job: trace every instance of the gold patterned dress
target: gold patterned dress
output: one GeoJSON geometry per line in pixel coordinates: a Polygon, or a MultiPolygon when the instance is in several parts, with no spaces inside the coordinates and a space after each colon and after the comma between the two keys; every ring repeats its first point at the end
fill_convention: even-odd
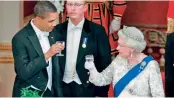
{"type": "MultiPolygon", "coordinates": [[[[164,93],[162,81],[161,75],[158,63],[154,60],[153,60],[151,61],[150,61],[143,71],[132,80],[127,85],[123,90],[119,96],[120,97],[157,97],[164,97],[164,93]]],[[[113,85],[113,89],[115,85],[129,70],[133,69],[128,64],[128,63],[126,59],[122,58],[118,55],[107,68],[100,73],[95,70],[90,70],[90,77],[89,79],[94,85],[101,86],[110,84],[112,81],[113,85]]]]}

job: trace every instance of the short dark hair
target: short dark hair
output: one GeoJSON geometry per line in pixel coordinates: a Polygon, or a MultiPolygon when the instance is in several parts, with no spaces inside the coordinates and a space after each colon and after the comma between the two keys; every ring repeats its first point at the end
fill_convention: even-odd
{"type": "Polygon", "coordinates": [[[34,14],[35,18],[37,16],[44,18],[45,18],[45,14],[51,12],[52,13],[57,12],[57,9],[54,4],[48,1],[38,1],[34,8],[34,14]]]}

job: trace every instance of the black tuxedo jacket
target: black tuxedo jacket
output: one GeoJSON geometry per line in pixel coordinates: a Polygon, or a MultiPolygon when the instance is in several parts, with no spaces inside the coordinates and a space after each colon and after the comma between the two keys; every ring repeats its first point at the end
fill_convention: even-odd
{"type": "MultiPolygon", "coordinates": [[[[17,97],[20,96],[21,91],[20,93],[21,88],[24,88],[29,86],[32,85],[41,90],[44,91],[47,85],[48,79],[48,74],[46,68],[48,65],[46,62],[39,40],[34,30],[29,22],[26,26],[15,35],[12,40],[12,48],[14,59],[14,64],[15,68],[16,76],[14,84],[13,92],[13,96],[17,97]]],[[[53,79],[52,88],[52,92],[54,92],[55,96],[62,96],[62,88],[60,80],[61,76],[58,60],[59,59],[55,56],[53,56],[52,59],[52,75],[53,79]]],[[[55,44],[53,33],[51,33],[48,38],[51,46],[54,42],[55,44]]]]}
{"type": "MultiPolygon", "coordinates": [[[[94,62],[97,69],[100,72],[104,69],[110,64],[111,60],[111,53],[110,44],[108,38],[108,36],[106,35],[104,27],[101,26],[85,19],[85,21],[83,27],[80,41],[79,46],[78,54],[76,63],[76,67],[77,73],[84,87],[88,87],[92,84],[88,82],[89,78],[88,70],[87,70],[84,68],[85,58],[86,55],[91,55],[91,53],[94,57],[94,62]],[[84,38],[87,38],[87,43],[85,49],[82,45],[84,38]]],[[[55,36],[56,40],[66,41],[65,42],[66,45],[67,37],[67,31],[68,21],[65,22],[60,24],[58,24],[55,28],[55,36]]],[[[62,73],[64,73],[65,69],[66,57],[66,46],[65,48],[62,52],[65,56],[60,57],[59,60],[60,68],[62,73]]],[[[96,93],[97,95],[102,96],[108,92],[109,85],[105,87],[101,87],[97,90],[99,94],[96,93]]],[[[72,58],[74,57],[70,57],[68,58],[72,58]]]]}
{"type": "Polygon", "coordinates": [[[167,40],[165,50],[165,91],[166,97],[174,97],[174,32],[172,33],[167,36],[167,40]]]}

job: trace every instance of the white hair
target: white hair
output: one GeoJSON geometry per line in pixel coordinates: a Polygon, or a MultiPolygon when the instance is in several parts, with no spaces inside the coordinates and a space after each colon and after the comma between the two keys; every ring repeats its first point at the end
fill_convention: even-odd
{"type": "Polygon", "coordinates": [[[131,47],[135,49],[135,52],[139,53],[143,51],[146,47],[146,41],[144,40],[144,36],[142,32],[138,29],[135,27],[124,27],[124,28],[119,30],[118,33],[118,37],[121,38],[119,37],[123,38],[124,41],[126,45],[129,45],[127,46],[131,47]]]}

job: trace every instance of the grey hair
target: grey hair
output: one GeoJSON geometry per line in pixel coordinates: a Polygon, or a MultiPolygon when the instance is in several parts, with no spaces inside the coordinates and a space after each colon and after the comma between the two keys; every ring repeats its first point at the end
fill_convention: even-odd
{"type": "Polygon", "coordinates": [[[126,45],[129,45],[127,46],[131,47],[135,49],[135,52],[139,53],[143,51],[146,47],[146,43],[147,44],[145,40],[144,41],[144,36],[142,32],[138,29],[135,27],[124,27],[124,28],[118,31],[118,37],[121,38],[119,37],[123,38],[124,41],[126,45]]]}
{"type": "Polygon", "coordinates": [[[41,16],[39,17],[45,18],[45,14],[48,13],[53,13],[57,12],[57,9],[54,4],[53,4],[49,1],[38,1],[34,8],[34,16],[36,17],[37,16],[41,16]]]}

